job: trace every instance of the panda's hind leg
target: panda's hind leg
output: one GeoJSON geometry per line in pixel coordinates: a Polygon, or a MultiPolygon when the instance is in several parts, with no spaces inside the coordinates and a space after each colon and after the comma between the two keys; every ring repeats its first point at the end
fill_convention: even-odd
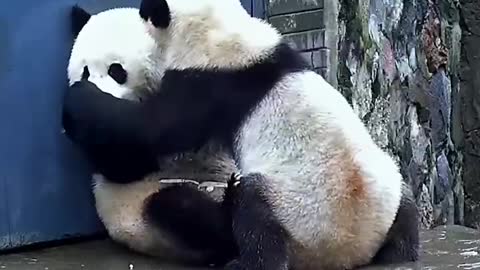
{"type": "Polygon", "coordinates": [[[372,264],[390,264],[417,261],[419,256],[419,232],[418,209],[411,191],[407,184],[403,183],[402,190],[402,196],[400,205],[395,218],[394,222],[387,235],[387,237],[383,245],[372,260],[372,264]]]}
{"type": "Polygon", "coordinates": [[[266,198],[262,189],[262,182],[264,182],[264,176],[260,174],[250,174],[245,176],[233,175],[231,180],[225,193],[224,203],[230,210],[232,217],[232,224],[234,236],[240,253],[240,257],[226,266],[227,270],[285,270],[289,269],[288,250],[288,235],[286,231],[274,216],[271,206],[266,198]]]}
{"type": "Polygon", "coordinates": [[[174,185],[160,189],[149,198],[146,205],[144,215],[147,220],[159,228],[163,232],[169,235],[184,246],[190,249],[200,251],[204,254],[208,254],[204,260],[206,264],[223,265],[237,256],[237,250],[231,229],[230,216],[225,210],[222,202],[218,202],[197,188],[186,184],[174,185]]]}

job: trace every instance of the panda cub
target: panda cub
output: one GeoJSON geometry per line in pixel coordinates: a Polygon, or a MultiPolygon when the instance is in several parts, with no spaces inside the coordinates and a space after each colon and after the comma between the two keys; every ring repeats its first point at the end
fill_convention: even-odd
{"type": "Polygon", "coordinates": [[[408,185],[404,184],[395,161],[375,144],[364,125],[343,96],[319,75],[310,70],[299,54],[287,44],[273,27],[262,20],[250,17],[238,0],[142,0],[139,13],[155,40],[163,77],[154,94],[140,103],[118,98],[103,92],[87,81],[75,82],[66,94],[64,109],[66,130],[71,139],[93,152],[102,171],[115,170],[126,178],[140,178],[150,170],[148,166],[122,169],[128,167],[131,156],[154,157],[197,148],[214,139],[228,146],[241,172],[235,176],[225,195],[224,207],[230,211],[232,229],[240,256],[227,265],[226,269],[350,269],[371,263],[414,261],[418,259],[419,237],[416,205],[408,185]]]}
{"type": "MultiPolygon", "coordinates": [[[[212,187],[214,182],[225,185],[230,175],[236,168],[231,155],[217,143],[209,143],[196,152],[192,151],[180,153],[145,161],[143,157],[132,154],[119,168],[112,158],[111,171],[101,174],[102,170],[97,170],[93,177],[93,189],[97,211],[111,238],[139,252],[183,263],[203,264],[218,263],[231,259],[235,251],[232,233],[229,224],[222,211],[220,201],[224,187],[217,187],[208,193],[200,190],[212,187]],[[121,173],[138,165],[143,166],[150,162],[155,163],[156,169],[145,175],[127,179],[115,177],[117,172],[121,173]],[[194,183],[177,184],[175,178],[192,179],[194,183]]],[[[155,42],[145,28],[136,8],[115,8],[92,15],[76,5],[71,12],[72,29],[75,40],[71,52],[68,68],[68,74],[70,85],[82,79],[94,83],[103,91],[117,97],[138,102],[154,90],[154,86],[160,82],[162,75],[160,57],[156,57],[155,42]]]]}

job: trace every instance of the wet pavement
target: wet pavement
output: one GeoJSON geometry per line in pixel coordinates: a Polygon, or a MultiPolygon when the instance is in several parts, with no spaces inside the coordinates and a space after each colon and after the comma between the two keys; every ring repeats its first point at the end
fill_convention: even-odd
{"type": "MultiPolygon", "coordinates": [[[[99,240],[29,252],[4,255],[0,255],[0,270],[122,270],[184,270],[193,268],[184,268],[177,266],[163,264],[155,260],[129,251],[107,240],[99,240]]],[[[457,226],[448,227],[439,227],[433,230],[422,232],[422,250],[421,261],[415,264],[384,267],[372,267],[362,268],[362,270],[368,270],[393,269],[397,270],[420,269],[434,269],[443,270],[454,269],[461,270],[480,269],[480,231],[457,226]]]]}

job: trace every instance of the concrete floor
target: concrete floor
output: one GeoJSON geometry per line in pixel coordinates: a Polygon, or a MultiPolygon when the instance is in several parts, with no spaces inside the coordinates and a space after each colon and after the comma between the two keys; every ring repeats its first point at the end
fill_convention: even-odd
{"type": "Polygon", "coordinates": [[[180,270],[184,268],[167,265],[162,264],[154,259],[132,252],[116,244],[109,240],[95,240],[82,243],[78,243],[39,250],[11,254],[0,256],[0,270],[82,270],[145,270],[156,269],[180,270]]]}
{"type": "MultiPolygon", "coordinates": [[[[133,253],[113,243],[109,240],[100,240],[62,246],[40,250],[4,255],[0,255],[0,270],[121,270],[185,270],[189,268],[163,264],[154,259],[133,253]]],[[[412,269],[433,269],[444,270],[455,269],[459,270],[480,269],[480,232],[478,231],[458,226],[440,227],[430,231],[422,232],[422,259],[419,263],[399,266],[361,268],[364,270],[397,269],[405,270],[412,269]]]]}

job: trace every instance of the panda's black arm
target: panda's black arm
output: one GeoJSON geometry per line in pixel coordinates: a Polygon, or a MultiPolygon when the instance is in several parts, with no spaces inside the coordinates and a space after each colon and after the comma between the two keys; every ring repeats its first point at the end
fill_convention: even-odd
{"type": "Polygon", "coordinates": [[[97,171],[114,181],[128,182],[140,179],[147,174],[159,169],[156,161],[159,156],[187,150],[202,144],[209,135],[209,118],[214,110],[213,101],[205,91],[196,93],[184,87],[174,91],[164,91],[154,96],[142,103],[117,98],[100,90],[95,84],[83,80],[72,85],[65,95],[63,117],[64,127],[68,136],[86,150],[97,171]]]}

